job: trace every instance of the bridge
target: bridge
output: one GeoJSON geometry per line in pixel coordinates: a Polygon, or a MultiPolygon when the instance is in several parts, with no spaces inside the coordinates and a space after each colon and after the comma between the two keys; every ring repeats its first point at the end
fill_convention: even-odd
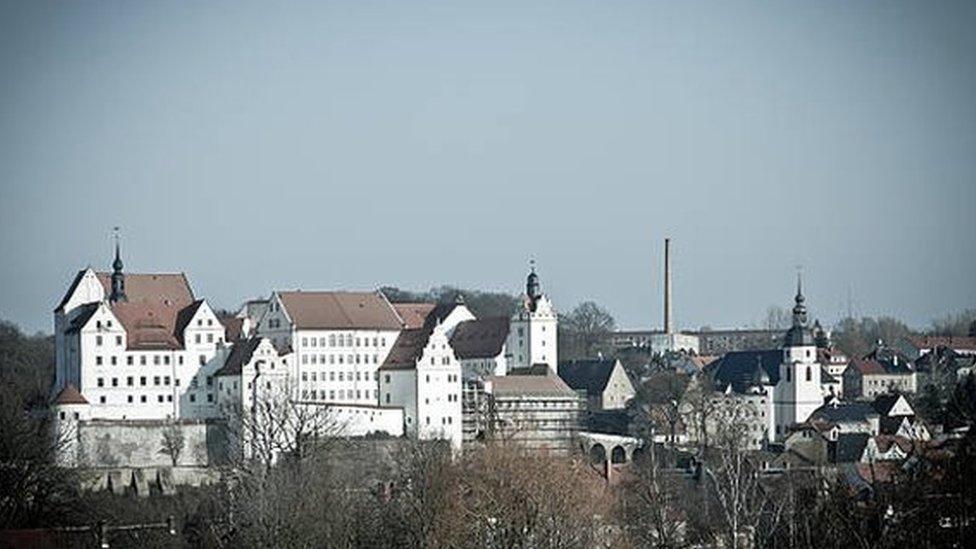
{"type": "Polygon", "coordinates": [[[581,449],[595,465],[604,463],[617,464],[627,463],[633,461],[635,454],[643,451],[644,441],[635,437],[591,432],[579,432],[578,437],[581,449]]]}

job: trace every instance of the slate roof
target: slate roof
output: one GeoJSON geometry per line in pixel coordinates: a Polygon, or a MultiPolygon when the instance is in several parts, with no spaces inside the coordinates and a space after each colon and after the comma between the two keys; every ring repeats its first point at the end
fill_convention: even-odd
{"type": "Polygon", "coordinates": [[[78,308],[79,313],[71,322],[66,332],[69,333],[77,333],[83,328],[99,308],[100,304],[101,303],[95,302],[82,305],[78,308]]]}
{"type": "Polygon", "coordinates": [[[584,359],[560,362],[558,366],[558,374],[569,387],[577,391],[586,391],[587,395],[596,396],[602,394],[606,387],[617,361],[613,359],[584,359]]]}
{"type": "Polygon", "coordinates": [[[450,343],[459,359],[469,359],[492,358],[497,357],[501,352],[509,333],[509,319],[505,317],[488,317],[479,319],[465,321],[458,324],[451,337],[450,343]]]}
{"type": "Polygon", "coordinates": [[[505,376],[489,376],[486,381],[490,382],[492,386],[492,394],[497,397],[506,398],[515,398],[523,396],[538,397],[551,397],[578,398],[577,394],[557,376],[553,375],[509,375],[505,376]]]}
{"type": "Polygon", "coordinates": [[[879,415],[888,416],[893,406],[900,400],[901,395],[897,393],[889,393],[887,394],[881,394],[876,396],[873,402],[873,407],[879,415]]]}
{"type": "Polygon", "coordinates": [[[886,435],[893,435],[897,434],[903,423],[908,420],[903,416],[888,417],[890,416],[881,416],[879,424],[879,433],[886,435]]]}
{"type": "Polygon", "coordinates": [[[299,329],[360,329],[399,330],[403,328],[404,323],[399,314],[381,292],[294,291],[281,291],[278,295],[289,317],[299,329]]]}
{"type": "Polygon", "coordinates": [[[82,404],[88,404],[88,402],[77,389],[74,384],[69,384],[63,388],[54,399],[54,403],[59,405],[82,404]]]}
{"type": "Polygon", "coordinates": [[[842,433],[838,435],[837,441],[832,443],[831,461],[834,463],[850,463],[860,461],[871,435],[867,433],[842,433]]]}
{"type": "Polygon", "coordinates": [[[758,374],[757,367],[761,367],[768,378],[769,384],[774,385],[779,382],[779,367],[782,361],[783,352],[779,350],[763,350],[759,351],[736,351],[727,353],[722,357],[708,365],[707,370],[711,375],[717,387],[724,387],[731,384],[734,391],[741,392],[756,383],[758,374]]]}
{"type": "Polygon", "coordinates": [[[243,333],[244,318],[240,318],[236,316],[220,316],[219,320],[225,329],[225,340],[232,343],[242,339],[246,334],[243,333]]]}
{"type": "Polygon", "coordinates": [[[68,301],[74,293],[81,281],[86,271],[87,270],[80,270],[76,275],[62,299],[59,303],[55,309],[55,312],[62,311],[64,307],[68,301]]]}
{"type": "Polygon", "coordinates": [[[223,366],[214,374],[215,376],[236,375],[240,375],[244,365],[250,362],[254,352],[260,344],[261,339],[258,335],[250,338],[239,341],[234,344],[223,366]]]}
{"type": "Polygon", "coordinates": [[[203,303],[203,300],[196,300],[190,305],[178,312],[176,320],[174,334],[181,346],[185,346],[184,336],[184,332],[186,328],[190,323],[193,317],[197,312],[203,303]]]}
{"type": "Polygon", "coordinates": [[[811,415],[811,419],[819,419],[834,423],[866,422],[869,415],[878,415],[874,408],[870,403],[862,402],[839,402],[835,404],[827,404],[815,410],[811,415]]]}
{"type": "Polygon", "coordinates": [[[398,336],[380,369],[385,370],[396,370],[413,369],[427,344],[432,331],[425,328],[403,329],[398,336]]]}

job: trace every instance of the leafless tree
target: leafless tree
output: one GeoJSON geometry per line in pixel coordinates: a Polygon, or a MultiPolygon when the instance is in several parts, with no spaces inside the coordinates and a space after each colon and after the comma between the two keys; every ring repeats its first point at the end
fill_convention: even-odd
{"type": "Polygon", "coordinates": [[[631,542],[638,547],[653,547],[672,548],[685,546],[687,540],[686,535],[687,522],[682,498],[686,495],[681,486],[682,480],[664,471],[653,444],[650,444],[646,457],[635,461],[632,480],[623,485],[620,495],[620,504],[621,521],[631,542]]]}
{"type": "Polygon", "coordinates": [[[185,447],[185,441],[182,429],[175,422],[167,426],[162,436],[160,453],[166,455],[170,458],[173,467],[176,467],[179,459],[185,447]]]}

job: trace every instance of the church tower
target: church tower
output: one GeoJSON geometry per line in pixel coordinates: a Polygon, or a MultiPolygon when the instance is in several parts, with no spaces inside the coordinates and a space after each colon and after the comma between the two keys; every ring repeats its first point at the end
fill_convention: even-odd
{"type": "Polygon", "coordinates": [[[774,390],[776,438],[781,441],[787,434],[787,430],[791,425],[806,421],[814,411],[823,404],[821,384],[821,366],[818,361],[816,339],[813,331],[808,325],[807,314],[801,281],[798,276],[792,325],[785,335],[778,382],[774,390]]]}
{"type": "Polygon", "coordinates": [[[115,240],[115,258],[112,264],[113,270],[111,277],[111,293],[109,299],[113,303],[121,301],[124,302],[128,300],[125,292],[125,283],[123,271],[123,263],[120,256],[120,247],[118,229],[116,227],[115,240]]]}
{"type": "Polygon", "coordinates": [[[507,348],[510,355],[508,368],[526,368],[536,364],[547,364],[554,373],[558,365],[557,346],[557,314],[550,300],[541,290],[541,284],[533,262],[526,283],[526,290],[516,311],[511,318],[507,348]]]}

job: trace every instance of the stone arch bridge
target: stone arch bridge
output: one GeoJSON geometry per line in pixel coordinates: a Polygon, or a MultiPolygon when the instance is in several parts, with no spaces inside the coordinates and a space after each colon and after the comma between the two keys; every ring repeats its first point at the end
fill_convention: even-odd
{"type": "Polygon", "coordinates": [[[591,432],[578,432],[578,438],[580,447],[584,454],[588,456],[593,463],[603,463],[618,464],[632,462],[636,454],[643,451],[644,441],[635,437],[591,432]]]}

